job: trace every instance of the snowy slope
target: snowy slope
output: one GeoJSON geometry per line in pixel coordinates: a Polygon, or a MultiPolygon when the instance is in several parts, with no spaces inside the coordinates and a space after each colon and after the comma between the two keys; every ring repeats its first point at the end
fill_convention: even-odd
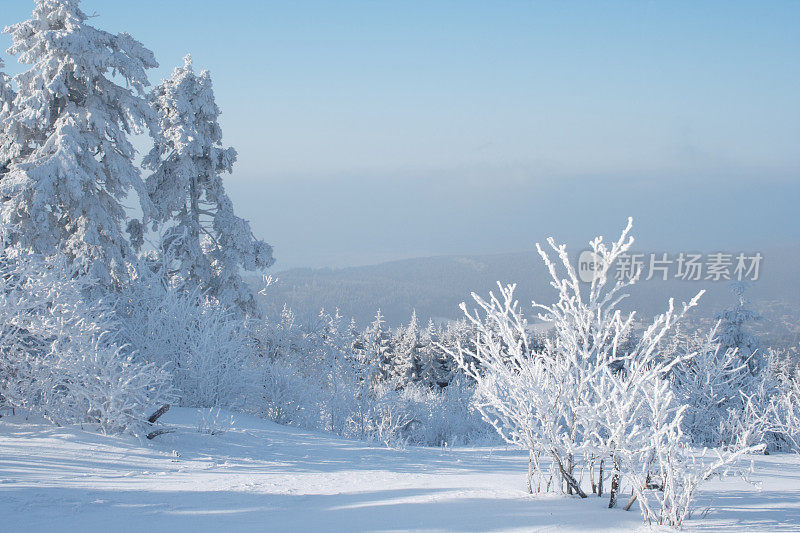
{"type": "MultiPolygon", "coordinates": [[[[561,496],[528,496],[524,490],[525,453],[501,448],[480,448],[391,450],[281,426],[252,417],[236,414],[234,428],[219,436],[197,432],[197,410],[174,409],[163,418],[178,431],[144,444],[133,438],[108,437],[71,428],[59,428],[14,417],[0,418],[0,531],[147,531],[151,532],[260,531],[623,531],[643,529],[638,511],[605,510],[606,498],[583,501],[561,496]]],[[[763,483],[760,489],[739,480],[714,481],[701,493],[699,509],[715,506],[706,516],[692,518],[687,529],[705,531],[800,531],[800,462],[796,456],[777,455],[755,458],[757,479],[763,483]]]]}

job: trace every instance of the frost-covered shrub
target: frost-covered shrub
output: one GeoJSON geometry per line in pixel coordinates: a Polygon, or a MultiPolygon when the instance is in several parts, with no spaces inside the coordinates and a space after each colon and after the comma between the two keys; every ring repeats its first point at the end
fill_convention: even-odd
{"type": "Polygon", "coordinates": [[[688,340],[675,356],[680,360],[672,371],[671,380],[679,401],[686,406],[683,422],[683,429],[697,446],[718,446],[736,439],[742,424],[747,395],[753,391],[757,385],[757,380],[750,375],[747,362],[742,360],[735,348],[723,348],[716,339],[716,328],[708,334],[688,340]]]}
{"type": "Polygon", "coordinates": [[[676,357],[680,360],[671,373],[673,387],[680,401],[687,406],[683,428],[694,444],[700,446],[728,446],[739,441],[745,436],[748,444],[766,444],[772,451],[786,446],[786,439],[770,428],[775,416],[774,399],[780,396],[781,386],[776,361],[773,352],[762,348],[758,338],[747,330],[746,325],[761,318],[746,307],[743,284],[734,284],[733,291],[737,298],[735,306],[718,314],[718,321],[710,332],[679,340],[664,352],[667,357],[676,357]]]}
{"type": "Polygon", "coordinates": [[[57,257],[47,260],[3,246],[0,252],[0,398],[11,406],[29,409],[56,423],[96,423],[101,430],[112,433],[125,431],[139,433],[152,409],[172,399],[169,376],[161,366],[137,361],[128,347],[119,342],[112,312],[101,303],[90,301],[86,295],[92,281],[78,276],[66,266],[64,259],[57,257]]]}
{"type": "Polygon", "coordinates": [[[261,380],[259,387],[259,393],[256,397],[258,402],[253,408],[254,413],[280,424],[318,429],[320,416],[317,401],[319,391],[310,380],[301,373],[291,363],[281,360],[268,360],[264,359],[260,370],[261,380]]]}
{"type": "Polygon", "coordinates": [[[769,450],[800,452],[800,369],[797,365],[796,353],[792,349],[788,352],[770,349],[765,352],[766,356],[762,358],[763,365],[758,375],[762,378],[743,395],[742,408],[738,410],[730,409],[723,429],[729,434],[744,435],[749,442],[763,442],[769,450]]]}
{"type": "Polygon", "coordinates": [[[372,364],[361,354],[354,353],[352,340],[347,338],[349,330],[341,327],[339,315],[331,316],[323,313],[321,319],[301,327],[290,310],[285,308],[276,322],[267,322],[260,332],[260,344],[263,350],[261,381],[262,408],[256,409],[275,422],[331,432],[344,436],[371,440],[374,436],[374,420],[379,398],[374,388],[378,368],[373,357],[372,364]]]}
{"type": "Polygon", "coordinates": [[[132,272],[130,280],[122,289],[116,300],[116,309],[121,322],[121,336],[135,351],[141,361],[167,367],[173,376],[174,385],[180,396],[180,405],[198,407],[244,407],[255,381],[253,372],[254,352],[246,321],[222,307],[208,301],[198,289],[190,291],[168,286],[156,272],[142,267],[132,272]]]}
{"type": "Polygon", "coordinates": [[[609,281],[609,274],[615,261],[632,247],[631,220],[618,241],[606,245],[600,237],[590,243],[596,275],[588,284],[580,281],[564,245],[547,240],[558,261],[538,247],[558,295],[556,302],[547,306],[533,303],[540,319],[553,325],[552,332],[540,343],[533,342],[525,315],[514,296],[515,285],[499,285],[499,293],[486,299],[472,294],[479,309],[471,313],[463,303],[462,308],[474,328],[473,342],[454,353],[461,368],[477,383],[475,406],[506,442],[527,447],[531,458],[528,479],[529,490],[533,490],[532,476],[541,476],[539,457],[551,457],[556,485],[585,498],[581,474],[587,466],[592,490],[602,495],[602,469],[596,483],[593,465],[605,463],[612,474],[609,507],[613,507],[625,488],[632,490],[646,521],[679,526],[690,508],[693,493],[698,484],[738,459],[743,454],[760,448],[740,439],[727,450],[721,450],[716,464],[692,466],[687,450],[689,444],[681,429],[687,406],[680,404],[668,378],[675,365],[693,359],[695,352],[676,358],[662,358],[659,350],[677,322],[695,305],[699,295],[677,312],[671,300],[666,312],[655,317],[639,335],[633,335],[635,313],[622,313],[618,304],[625,298],[624,289],[637,281],[638,273],[630,280],[609,281]]]}
{"type": "Polygon", "coordinates": [[[779,394],[771,401],[769,423],[770,429],[784,441],[785,447],[800,454],[800,368],[784,365],[783,371],[778,374],[780,382],[779,394]]]}
{"type": "MultiPolygon", "coordinates": [[[[70,383],[64,389],[63,405],[75,413],[83,413],[84,421],[96,423],[105,433],[118,433],[126,430],[140,435],[146,426],[145,420],[158,406],[171,402],[173,397],[170,376],[163,368],[151,363],[144,363],[136,360],[125,346],[114,344],[112,334],[107,333],[92,339],[91,346],[82,346],[80,351],[66,351],[59,359],[58,373],[70,383]]],[[[70,348],[75,350],[76,346],[72,344],[70,348]]]]}
{"type": "Polygon", "coordinates": [[[447,387],[440,389],[432,389],[428,387],[412,384],[401,391],[399,399],[408,415],[410,422],[402,431],[408,443],[421,445],[438,446],[462,444],[468,442],[496,440],[493,430],[482,418],[479,412],[472,407],[472,397],[475,391],[474,384],[463,376],[457,376],[447,387]]]}

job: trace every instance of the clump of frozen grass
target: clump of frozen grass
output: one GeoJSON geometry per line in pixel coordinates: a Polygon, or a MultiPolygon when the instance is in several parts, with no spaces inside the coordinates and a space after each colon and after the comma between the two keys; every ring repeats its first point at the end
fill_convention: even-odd
{"type": "Polygon", "coordinates": [[[212,435],[222,435],[234,427],[234,421],[233,417],[230,413],[224,412],[218,407],[214,408],[204,409],[198,410],[197,429],[198,433],[212,435]]]}

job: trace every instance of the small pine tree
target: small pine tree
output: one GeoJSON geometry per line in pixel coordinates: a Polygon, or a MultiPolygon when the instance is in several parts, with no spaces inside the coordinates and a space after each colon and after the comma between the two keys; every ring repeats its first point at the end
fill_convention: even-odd
{"type": "Polygon", "coordinates": [[[143,163],[154,172],[147,179],[147,189],[155,208],[154,226],[165,225],[166,229],[162,243],[164,254],[172,262],[172,272],[190,286],[198,286],[225,305],[236,306],[250,315],[257,311],[253,294],[240,277],[239,270],[264,270],[273,264],[272,248],[264,242],[255,238],[247,221],[234,215],[232,203],[224,189],[221,174],[230,173],[236,158],[235,149],[222,147],[222,132],[218,122],[220,111],[216,104],[209,71],[204,71],[197,75],[192,68],[191,58],[187,55],[184,66],[175,69],[172,76],[154,89],[151,102],[159,117],[161,130],[154,147],[143,163]]]}
{"type": "Polygon", "coordinates": [[[364,379],[386,381],[390,379],[393,354],[393,350],[390,333],[384,327],[385,322],[382,314],[379,308],[374,320],[364,333],[364,338],[360,352],[361,366],[369,369],[370,376],[365,376],[364,379]]]}
{"type": "Polygon", "coordinates": [[[421,349],[421,380],[429,387],[434,389],[446,386],[450,380],[450,371],[447,355],[439,345],[441,335],[432,319],[430,319],[426,328],[422,333],[420,341],[421,349]]]}
{"type": "Polygon", "coordinates": [[[125,234],[126,212],[122,202],[132,189],[138,194],[144,216],[150,211],[145,188],[134,161],[135,150],[128,138],[128,134],[145,132],[151,125],[152,112],[142,96],[148,83],[146,70],[158,66],[153,53],[126,33],[115,35],[89,26],[77,0],[36,0],[32,19],[5,28],[14,41],[9,52],[31,68],[15,77],[18,89],[9,118],[3,121],[1,144],[10,160],[6,173],[0,183],[0,213],[13,243],[46,255],[61,250],[79,270],[92,272],[101,282],[110,283],[134,252],[125,234]],[[116,79],[124,80],[125,86],[117,84],[116,79]]]}
{"type": "Polygon", "coordinates": [[[395,347],[390,370],[390,380],[396,388],[402,388],[409,383],[415,382],[419,380],[420,372],[419,353],[419,342],[420,335],[418,319],[414,310],[408,325],[398,329],[395,341],[395,347]]]}
{"type": "Polygon", "coordinates": [[[750,393],[753,385],[753,380],[734,348],[729,347],[723,348],[716,339],[717,335],[716,330],[707,335],[697,336],[687,340],[681,350],[673,354],[679,361],[674,367],[671,373],[672,387],[681,403],[686,409],[683,421],[683,429],[696,445],[717,446],[732,443],[735,436],[726,431],[725,424],[729,411],[734,410],[742,411],[744,406],[741,392],[750,393]]]}
{"type": "Polygon", "coordinates": [[[760,352],[760,339],[749,331],[747,329],[750,324],[763,319],[760,315],[748,308],[749,303],[745,296],[747,283],[733,283],[731,289],[736,298],[736,302],[734,306],[719,313],[716,318],[720,323],[715,341],[719,343],[722,350],[736,349],[743,363],[746,363],[751,374],[756,375],[763,369],[762,356],[760,352]]]}

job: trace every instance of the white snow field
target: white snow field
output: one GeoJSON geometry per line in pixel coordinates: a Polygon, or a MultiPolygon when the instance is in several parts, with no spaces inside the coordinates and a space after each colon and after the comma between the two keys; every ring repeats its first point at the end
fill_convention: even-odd
{"type": "MultiPolygon", "coordinates": [[[[174,408],[162,419],[177,431],[144,444],[132,437],[109,437],[72,427],[57,427],[11,415],[0,419],[0,531],[82,531],[212,532],[429,531],[619,531],[650,530],[642,524],[638,510],[605,509],[607,498],[583,500],[560,495],[530,496],[525,491],[526,452],[501,447],[388,449],[278,425],[253,417],[236,414],[232,430],[215,435],[198,432],[198,410],[174,408]]],[[[698,510],[684,529],[691,531],[800,531],[800,460],[793,454],[754,457],[756,487],[739,479],[713,480],[699,493],[698,510]]]]}

